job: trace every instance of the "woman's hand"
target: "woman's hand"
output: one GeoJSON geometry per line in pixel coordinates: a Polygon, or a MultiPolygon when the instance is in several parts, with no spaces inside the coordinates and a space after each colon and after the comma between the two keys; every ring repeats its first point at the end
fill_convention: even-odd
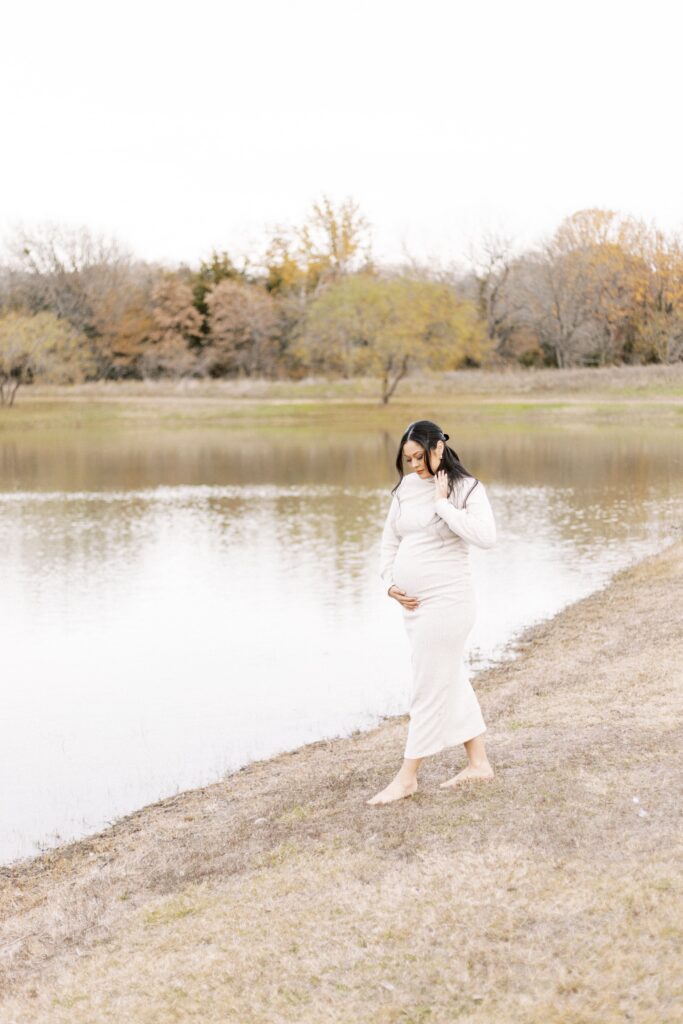
{"type": "Polygon", "coordinates": [[[411,610],[417,608],[419,604],[419,600],[414,597],[407,597],[404,592],[394,585],[392,585],[388,591],[388,595],[398,601],[403,607],[411,610]]]}
{"type": "Polygon", "coordinates": [[[438,470],[435,475],[435,500],[442,498],[447,498],[448,494],[448,476],[445,470],[438,470]]]}

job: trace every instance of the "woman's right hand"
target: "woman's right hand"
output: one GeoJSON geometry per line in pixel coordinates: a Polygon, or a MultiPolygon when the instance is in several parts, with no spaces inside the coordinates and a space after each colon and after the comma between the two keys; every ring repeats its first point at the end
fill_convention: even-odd
{"type": "Polygon", "coordinates": [[[388,595],[398,601],[404,608],[411,609],[417,608],[419,604],[419,600],[414,597],[407,597],[404,591],[400,590],[397,586],[393,585],[388,589],[388,595]]]}

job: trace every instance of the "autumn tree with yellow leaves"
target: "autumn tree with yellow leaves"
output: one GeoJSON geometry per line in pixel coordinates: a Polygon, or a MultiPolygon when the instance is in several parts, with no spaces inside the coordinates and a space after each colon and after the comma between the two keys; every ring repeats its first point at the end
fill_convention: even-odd
{"type": "Polygon", "coordinates": [[[92,362],[83,335],[79,334],[68,321],[45,311],[35,314],[8,312],[0,317],[0,404],[12,406],[19,387],[39,379],[52,383],[74,383],[82,381],[87,373],[92,370],[92,362]]]}
{"type": "Polygon", "coordinates": [[[345,377],[374,376],[379,377],[382,403],[386,404],[410,369],[422,366],[452,370],[469,362],[478,363],[488,350],[485,332],[471,303],[461,300],[448,285],[438,282],[401,276],[384,277],[367,273],[349,276],[326,289],[311,303],[301,327],[298,339],[308,365],[314,370],[339,374],[345,377]]]}
{"type": "Polygon", "coordinates": [[[302,225],[293,228],[279,227],[268,244],[264,259],[267,273],[266,286],[272,293],[297,295],[301,299],[319,292],[321,288],[351,273],[367,268],[371,259],[371,245],[370,228],[357,203],[349,198],[336,205],[326,196],[320,201],[315,203],[302,225]]]}

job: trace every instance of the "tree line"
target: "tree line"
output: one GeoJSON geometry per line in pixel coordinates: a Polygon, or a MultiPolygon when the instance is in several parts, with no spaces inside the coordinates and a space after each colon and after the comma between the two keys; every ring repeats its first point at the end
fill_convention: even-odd
{"type": "Polygon", "coordinates": [[[275,230],[255,263],[217,250],[196,266],[169,267],[138,260],[117,242],[81,229],[47,223],[31,231],[20,229],[6,242],[6,254],[0,266],[0,401],[10,405],[19,386],[39,378],[56,382],[128,378],[241,377],[300,379],[311,374],[377,377],[385,403],[411,368],[450,370],[473,366],[596,366],[624,363],[669,363],[683,359],[683,249],[679,237],[612,210],[582,210],[565,219],[551,236],[523,252],[509,238],[486,237],[465,266],[437,267],[410,261],[400,265],[380,265],[373,259],[369,224],[352,198],[335,205],[325,197],[314,205],[302,225],[275,230]]]}

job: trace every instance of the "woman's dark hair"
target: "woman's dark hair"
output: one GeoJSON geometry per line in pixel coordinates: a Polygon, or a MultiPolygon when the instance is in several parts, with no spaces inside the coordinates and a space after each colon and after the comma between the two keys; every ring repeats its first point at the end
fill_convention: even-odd
{"type": "Polygon", "coordinates": [[[462,506],[466,505],[467,499],[479,480],[463,466],[457,453],[446,443],[449,437],[436,423],[428,420],[419,420],[408,425],[401,438],[396,459],[396,466],[399,473],[399,480],[392,490],[393,494],[400,484],[404,476],[404,458],[403,447],[408,440],[412,440],[423,448],[425,454],[424,464],[429,473],[434,476],[429,459],[429,452],[434,449],[439,440],[445,441],[440,464],[438,469],[446,472],[448,479],[448,496],[452,493],[456,483],[459,479],[470,478],[475,481],[469,489],[462,506]]]}

